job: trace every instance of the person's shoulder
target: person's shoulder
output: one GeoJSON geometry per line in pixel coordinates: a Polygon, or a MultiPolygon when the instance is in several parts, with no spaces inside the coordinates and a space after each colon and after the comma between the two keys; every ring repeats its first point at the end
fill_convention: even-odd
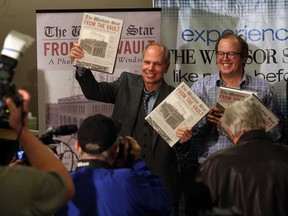
{"type": "Polygon", "coordinates": [[[41,173],[46,174],[50,172],[44,172],[46,171],[39,170],[31,166],[17,165],[16,166],[10,167],[0,167],[1,173],[5,173],[5,174],[13,176],[22,175],[27,175],[27,176],[35,174],[37,177],[37,175],[41,175],[41,173]],[[4,170],[5,170],[5,172],[1,172],[4,170]]]}
{"type": "Polygon", "coordinates": [[[271,144],[270,147],[273,148],[274,152],[278,152],[280,154],[278,155],[283,155],[286,159],[287,157],[287,162],[288,162],[288,158],[287,156],[288,154],[288,146],[285,144],[275,142],[271,142],[273,143],[269,143],[271,144]]]}
{"type": "MultiPolygon", "coordinates": [[[[34,187],[36,187],[40,185],[47,184],[54,184],[56,189],[56,185],[57,183],[59,188],[66,188],[65,185],[64,179],[57,173],[53,172],[40,170],[30,166],[22,166],[18,165],[20,166],[8,167],[4,167],[2,171],[1,169],[0,168],[1,174],[2,172],[2,180],[6,178],[9,179],[21,179],[21,183],[17,181],[14,181],[15,188],[18,185],[23,185],[23,183],[28,182],[32,182],[34,183],[29,186],[34,187]],[[3,172],[4,169],[6,171],[4,172],[3,172]],[[5,175],[3,175],[3,173],[5,173],[5,175]]],[[[11,184],[12,186],[12,181],[11,184]]]]}
{"type": "Polygon", "coordinates": [[[117,169],[113,169],[115,170],[111,171],[111,177],[115,182],[116,180],[117,184],[121,185],[124,187],[130,187],[136,183],[136,182],[140,183],[141,179],[141,176],[138,175],[136,171],[130,168],[119,168],[117,169]]]}
{"type": "Polygon", "coordinates": [[[125,80],[130,83],[133,82],[142,82],[143,80],[142,76],[138,74],[131,73],[131,72],[124,71],[120,74],[120,78],[119,79],[124,81],[125,80]]]}
{"type": "Polygon", "coordinates": [[[246,73],[246,76],[248,80],[250,80],[251,83],[254,84],[252,83],[257,83],[258,85],[261,84],[262,86],[266,86],[267,88],[271,88],[272,86],[272,84],[266,80],[262,78],[254,76],[250,74],[246,73]]]}
{"type": "Polygon", "coordinates": [[[121,72],[121,75],[119,75],[123,77],[136,78],[141,78],[142,76],[138,74],[137,74],[130,72],[125,71],[121,72]]]}
{"type": "Polygon", "coordinates": [[[170,91],[168,92],[172,92],[175,88],[175,87],[169,84],[163,79],[163,80],[160,88],[164,89],[162,88],[166,88],[170,91]]]}
{"type": "Polygon", "coordinates": [[[215,72],[215,73],[210,74],[212,75],[207,75],[198,79],[196,82],[194,82],[191,88],[193,89],[198,88],[198,89],[202,87],[203,88],[211,87],[212,86],[216,86],[217,84],[217,80],[219,80],[219,73],[215,72]]]}
{"type": "Polygon", "coordinates": [[[217,167],[217,169],[222,168],[226,166],[232,162],[235,158],[234,156],[237,151],[236,147],[238,146],[234,145],[218,151],[209,156],[203,163],[202,165],[208,167],[217,167]]]}
{"type": "Polygon", "coordinates": [[[211,75],[206,75],[198,79],[195,83],[195,84],[200,83],[214,82],[214,81],[216,82],[219,78],[219,74],[218,72],[214,72],[216,73],[212,73],[211,75]]]}

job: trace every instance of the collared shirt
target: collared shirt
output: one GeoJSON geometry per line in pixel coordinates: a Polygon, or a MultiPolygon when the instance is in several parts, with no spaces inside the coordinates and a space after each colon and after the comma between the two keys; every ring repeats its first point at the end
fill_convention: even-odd
{"type": "MultiPolygon", "coordinates": [[[[148,103],[148,114],[151,112],[155,104],[155,103],[160,91],[159,88],[160,90],[160,85],[155,91],[156,93],[149,98],[148,103]]],[[[143,91],[147,93],[149,93],[144,87],[143,91]]]]}
{"type": "MultiPolygon", "coordinates": [[[[212,124],[207,124],[206,119],[203,119],[197,126],[198,131],[193,134],[192,141],[193,145],[197,144],[198,152],[198,159],[201,164],[207,157],[213,153],[232,145],[232,142],[225,136],[218,134],[216,126],[212,124]]],[[[266,106],[272,112],[279,117],[279,111],[277,106],[278,102],[273,87],[270,83],[263,79],[252,76],[244,72],[243,76],[242,81],[237,89],[243,89],[253,91],[258,93],[257,96],[266,106]]],[[[191,88],[193,92],[200,97],[203,101],[208,107],[212,107],[216,106],[216,100],[219,86],[226,86],[218,73],[216,73],[198,80],[197,82],[193,84],[191,88]]],[[[274,128],[269,132],[275,140],[281,138],[281,129],[279,126],[274,128]]]]}

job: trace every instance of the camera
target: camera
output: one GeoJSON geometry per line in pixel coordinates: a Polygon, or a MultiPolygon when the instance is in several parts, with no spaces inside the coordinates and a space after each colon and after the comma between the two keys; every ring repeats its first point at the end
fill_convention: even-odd
{"type": "Polygon", "coordinates": [[[0,127],[7,128],[9,128],[9,123],[8,119],[9,117],[9,110],[5,103],[6,98],[10,97],[10,99],[11,97],[16,105],[16,106],[20,106],[22,102],[21,98],[17,93],[17,92],[16,88],[14,84],[11,84],[11,80],[13,76],[14,72],[14,68],[17,64],[17,61],[8,57],[4,56],[0,56],[0,127]]]}
{"type": "Polygon", "coordinates": [[[137,149],[137,145],[139,147],[139,151],[140,151],[140,147],[138,143],[131,137],[127,136],[123,138],[121,137],[120,136],[119,143],[119,150],[118,152],[116,161],[114,165],[119,168],[127,167],[131,167],[134,161],[135,161],[135,156],[133,152],[132,154],[132,150],[134,147],[134,153],[137,149]]]}
{"type": "Polygon", "coordinates": [[[10,111],[6,105],[4,101],[8,98],[12,98],[12,99],[17,107],[21,106],[22,102],[21,96],[17,92],[17,90],[15,86],[12,82],[16,66],[17,66],[18,60],[23,54],[26,49],[33,43],[34,39],[27,35],[20,33],[16,31],[11,31],[5,39],[3,48],[1,52],[0,59],[0,127],[5,128],[10,128],[9,123],[9,115],[10,111]]]}

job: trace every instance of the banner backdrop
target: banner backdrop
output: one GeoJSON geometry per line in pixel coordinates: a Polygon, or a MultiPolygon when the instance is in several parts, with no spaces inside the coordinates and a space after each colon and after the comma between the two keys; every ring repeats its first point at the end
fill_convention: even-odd
{"type": "MultiPolygon", "coordinates": [[[[110,17],[124,20],[124,23],[116,61],[115,69],[113,74],[95,72],[94,75],[98,81],[105,81],[110,82],[118,78],[123,70],[139,74],[141,73],[141,68],[142,54],[143,50],[148,43],[160,41],[160,27],[161,9],[111,9],[109,10],[54,10],[50,11],[36,10],[37,28],[37,62],[38,72],[39,130],[40,134],[51,127],[55,128],[62,125],[71,124],[80,125],[84,118],[95,113],[101,113],[107,115],[111,114],[113,107],[112,105],[86,100],[77,82],[74,77],[74,68],[68,54],[74,43],[78,41],[79,33],[84,11],[110,17]]],[[[69,140],[63,140],[68,144],[74,137],[69,137],[69,140]]]]}
{"type": "Polygon", "coordinates": [[[250,48],[249,52],[250,56],[245,69],[248,73],[267,80],[275,87],[279,102],[283,115],[287,116],[286,99],[286,84],[288,77],[288,31],[287,2],[283,0],[271,1],[266,1],[226,0],[222,1],[210,0],[195,1],[181,0],[154,0],[154,7],[162,9],[161,30],[161,42],[167,45],[170,50],[172,55],[170,72],[166,74],[166,80],[172,85],[177,86],[180,82],[184,81],[191,86],[195,82],[202,77],[217,72],[215,46],[217,40],[225,31],[231,31],[243,35],[250,48]]]}

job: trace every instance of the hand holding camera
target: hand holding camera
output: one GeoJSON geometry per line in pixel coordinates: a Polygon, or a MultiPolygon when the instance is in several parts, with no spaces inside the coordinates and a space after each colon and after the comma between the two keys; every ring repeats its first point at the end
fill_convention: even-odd
{"type": "Polygon", "coordinates": [[[129,136],[124,137],[126,138],[122,138],[121,142],[119,144],[119,150],[116,162],[115,161],[115,166],[119,168],[127,167],[131,167],[133,164],[137,159],[141,158],[141,148],[137,141],[133,138],[129,136]]]}

